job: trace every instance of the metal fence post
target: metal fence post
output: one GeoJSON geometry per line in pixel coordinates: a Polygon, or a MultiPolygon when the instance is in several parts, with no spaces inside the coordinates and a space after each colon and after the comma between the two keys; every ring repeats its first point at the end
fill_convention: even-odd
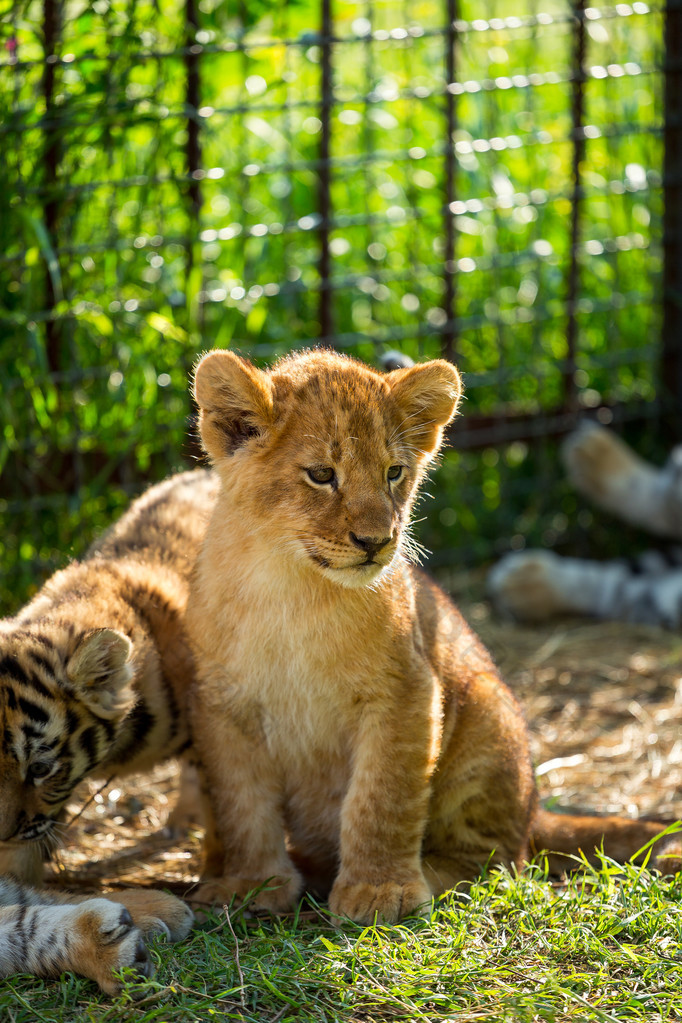
{"type": "Polygon", "coordinates": [[[196,44],[196,32],[198,28],[198,19],[195,0],[186,0],[185,14],[186,18],[186,45],[185,56],[186,78],[187,132],[186,152],[187,169],[190,176],[189,191],[190,206],[192,217],[198,221],[201,204],[201,191],[197,173],[200,169],[201,160],[200,133],[198,110],[200,103],[200,86],[199,55],[202,48],[196,44]]]}
{"type": "Polygon", "coordinates": [[[60,326],[54,318],[54,308],[60,298],[60,275],[56,257],[59,210],[59,201],[57,193],[59,166],[62,154],[62,145],[55,104],[55,73],[58,62],[57,50],[61,32],[61,0],[43,0],[43,41],[45,61],[42,78],[42,89],[45,109],[44,116],[42,159],[44,189],[43,216],[48,248],[43,254],[45,265],[45,283],[44,287],[46,320],[45,324],[47,364],[51,373],[56,373],[61,369],[62,341],[60,326]]]}
{"type": "Polygon", "coordinates": [[[575,33],[572,65],[573,73],[571,103],[572,135],[573,139],[569,261],[566,282],[567,325],[566,330],[566,358],[563,373],[563,404],[566,411],[573,412],[577,410],[577,398],[575,378],[578,331],[577,315],[580,285],[580,271],[578,257],[582,195],[581,166],[585,157],[585,137],[583,123],[584,107],[585,73],[584,67],[586,43],[585,16],[585,0],[575,0],[575,33]]]}
{"type": "Polygon", "coordinates": [[[185,39],[184,60],[186,77],[185,84],[185,103],[187,123],[187,140],[185,146],[186,167],[189,182],[187,196],[188,230],[186,245],[186,273],[187,321],[190,332],[200,328],[203,315],[203,307],[197,304],[199,290],[194,279],[195,271],[195,248],[198,242],[202,199],[201,177],[203,173],[201,167],[202,155],[201,150],[199,109],[201,88],[199,60],[203,48],[196,43],[196,33],[199,26],[198,12],[195,0],[185,0],[185,39]]]}
{"type": "Polygon", "coordinates": [[[682,441],[682,0],[667,0],[665,12],[664,103],[664,152],[663,175],[664,204],[663,225],[663,304],[661,386],[666,421],[675,440],[682,441]]]}
{"type": "Polygon", "coordinates": [[[319,308],[320,338],[330,342],[334,331],[333,298],[331,275],[331,255],[329,246],[330,226],[332,213],[330,152],[331,146],[331,117],[333,97],[332,35],[333,27],[331,0],[322,0],[321,49],[321,95],[320,110],[321,132],[319,152],[319,203],[320,223],[318,233],[320,247],[319,264],[320,286],[319,308]]]}
{"type": "Polygon", "coordinates": [[[456,70],[455,48],[456,42],[456,33],[455,22],[457,15],[456,0],[446,0],[446,11],[447,23],[445,32],[446,58],[445,116],[446,122],[445,161],[444,251],[444,286],[443,303],[446,320],[441,339],[441,351],[444,358],[453,361],[456,355],[455,314],[455,229],[453,213],[451,207],[455,197],[455,160],[453,136],[456,127],[454,85],[456,70]]]}

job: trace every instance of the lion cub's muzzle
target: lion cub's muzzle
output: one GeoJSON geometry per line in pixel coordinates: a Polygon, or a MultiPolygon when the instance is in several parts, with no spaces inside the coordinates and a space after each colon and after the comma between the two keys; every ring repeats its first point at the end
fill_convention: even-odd
{"type": "Polygon", "coordinates": [[[352,530],[349,534],[351,542],[367,554],[367,560],[362,564],[370,564],[374,562],[375,555],[392,541],[393,536],[384,537],[368,536],[357,536],[352,530]]]}

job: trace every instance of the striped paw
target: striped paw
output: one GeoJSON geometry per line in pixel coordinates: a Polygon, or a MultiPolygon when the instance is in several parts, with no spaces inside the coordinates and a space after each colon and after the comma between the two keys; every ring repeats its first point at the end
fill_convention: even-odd
{"type": "Polygon", "coordinates": [[[152,963],[141,930],[135,926],[128,908],[104,898],[89,899],[75,906],[65,907],[70,918],[67,926],[65,964],[76,972],[94,980],[105,993],[115,995],[122,986],[113,973],[130,967],[142,978],[149,978],[153,972],[152,963]]]}

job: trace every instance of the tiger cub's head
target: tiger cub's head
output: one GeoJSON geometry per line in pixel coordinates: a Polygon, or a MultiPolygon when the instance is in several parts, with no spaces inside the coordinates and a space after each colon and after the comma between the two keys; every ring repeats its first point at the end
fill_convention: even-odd
{"type": "Polygon", "coordinates": [[[320,573],[330,581],[354,588],[377,581],[406,541],[405,528],[420,481],[441,442],[444,429],[455,414],[461,390],[458,372],[443,359],[382,373],[352,359],[323,350],[289,356],[264,372],[229,351],[212,351],[197,364],[194,393],[200,409],[201,441],[222,479],[224,494],[234,513],[224,528],[246,527],[255,562],[272,554],[304,571],[320,573]]]}
{"type": "Polygon", "coordinates": [[[43,622],[23,626],[9,620],[0,622],[0,841],[14,843],[41,842],[48,848],[55,840],[55,821],[79,781],[95,770],[110,748],[120,721],[133,704],[131,654],[132,644],[125,635],[107,628],[78,633],[72,626],[43,622]]]}

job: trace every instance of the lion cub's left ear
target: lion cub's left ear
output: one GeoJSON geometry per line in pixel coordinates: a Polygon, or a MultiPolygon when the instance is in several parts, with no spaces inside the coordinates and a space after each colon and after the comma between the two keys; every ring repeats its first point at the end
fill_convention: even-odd
{"type": "Polygon", "coordinates": [[[193,393],[200,408],[199,427],[204,448],[214,462],[231,454],[253,437],[261,435],[273,420],[273,391],[270,378],[247,361],[229,351],[215,350],[206,354],[196,366],[193,393]]]}
{"type": "Polygon", "coordinates": [[[73,686],[76,697],[98,716],[107,719],[122,717],[136,701],[132,687],[133,669],[131,662],[133,646],[129,638],[116,630],[104,628],[90,631],[82,636],[66,664],[67,677],[73,686]]]}
{"type": "Polygon", "coordinates": [[[461,379],[455,367],[445,360],[434,360],[429,362],[395,370],[387,375],[386,379],[391,387],[391,393],[404,419],[406,436],[409,442],[428,455],[435,453],[441,442],[443,430],[455,416],[462,391],[461,379]]]}

